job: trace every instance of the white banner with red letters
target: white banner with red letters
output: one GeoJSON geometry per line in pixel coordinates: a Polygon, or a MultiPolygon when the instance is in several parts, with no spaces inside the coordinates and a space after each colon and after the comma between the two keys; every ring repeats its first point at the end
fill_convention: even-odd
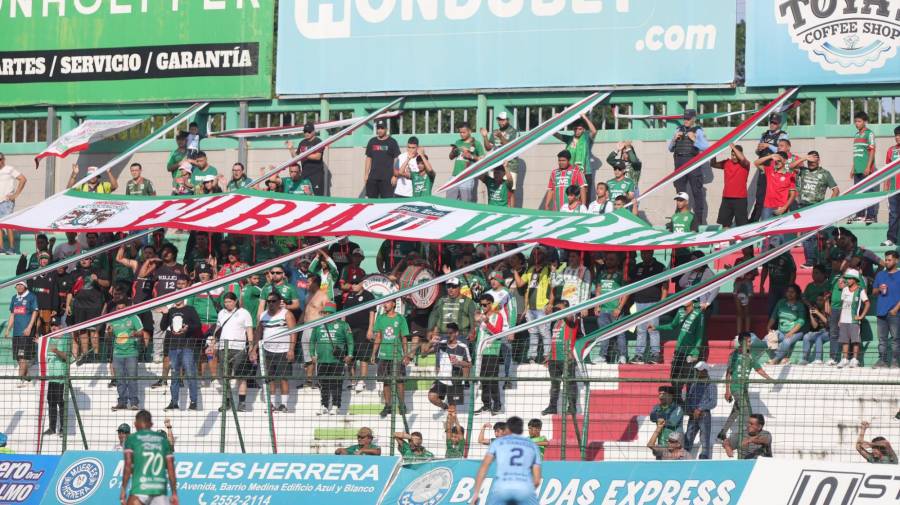
{"type": "Polygon", "coordinates": [[[130,128],[143,121],[143,117],[135,119],[107,120],[86,120],[77,127],[63,135],[54,141],[43,151],[35,157],[35,164],[37,169],[40,159],[50,156],[63,158],[75,152],[87,150],[92,143],[114,135],[130,128]]]}

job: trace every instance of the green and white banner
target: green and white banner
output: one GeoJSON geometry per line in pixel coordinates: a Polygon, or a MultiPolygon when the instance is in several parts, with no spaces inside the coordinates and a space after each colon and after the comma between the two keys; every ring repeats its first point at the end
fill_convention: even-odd
{"type": "Polygon", "coordinates": [[[724,230],[699,233],[675,233],[655,228],[626,211],[594,215],[492,207],[433,197],[413,199],[353,199],[291,195],[243,189],[232,193],[181,197],[142,197],[118,195],[101,195],[71,190],[0,220],[0,227],[27,230],[122,232],[161,227],[229,233],[306,236],[329,236],[358,235],[389,239],[439,242],[502,243],[539,242],[549,246],[588,250],[632,250],[698,246],[742,239],[755,236],[802,232],[829,225],[841,218],[873,205],[886,197],[886,193],[867,193],[841,196],[770,220],[724,230]]]}
{"type": "Polygon", "coordinates": [[[0,0],[0,32],[5,38],[0,54],[0,93],[4,105],[63,105],[85,103],[118,103],[263,98],[271,98],[275,0],[0,0]]]}

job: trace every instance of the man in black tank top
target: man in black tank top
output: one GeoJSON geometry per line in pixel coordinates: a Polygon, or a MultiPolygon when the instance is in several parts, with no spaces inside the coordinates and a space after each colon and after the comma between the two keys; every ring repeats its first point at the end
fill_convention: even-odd
{"type": "MultiPolygon", "coordinates": [[[[685,109],[683,117],[683,124],[678,127],[668,146],[669,151],[673,153],[674,166],[676,170],[702,151],[709,147],[709,143],[705,136],[703,129],[696,124],[697,111],[693,109],[685,109]]],[[[706,216],[707,206],[703,172],[709,167],[704,165],[677,179],[673,184],[677,193],[685,192],[689,194],[693,212],[701,224],[706,224],[706,216]]]]}

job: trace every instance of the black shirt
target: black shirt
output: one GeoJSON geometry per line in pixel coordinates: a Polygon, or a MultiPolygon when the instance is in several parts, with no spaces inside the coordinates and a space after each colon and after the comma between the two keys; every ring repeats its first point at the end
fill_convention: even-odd
{"type": "MultiPolygon", "coordinates": [[[[636,282],[661,273],[665,270],[665,265],[654,259],[649,264],[645,262],[640,263],[633,266],[630,272],[631,281],[636,282]]],[[[633,301],[636,303],[644,303],[657,302],[661,300],[661,287],[663,283],[645,288],[633,294],[633,301]]]]}
{"type": "Polygon", "coordinates": [[[28,289],[37,297],[38,310],[57,310],[59,301],[59,297],[58,293],[57,284],[55,280],[55,272],[51,272],[34,277],[28,281],[28,289]]]}
{"type": "Polygon", "coordinates": [[[58,299],[57,304],[54,308],[58,313],[62,313],[66,305],[67,296],[70,292],[75,279],[71,272],[65,271],[61,274],[57,271],[51,272],[51,277],[56,286],[56,291],[58,295],[58,299]]]}
{"type": "Polygon", "coordinates": [[[103,289],[96,281],[92,279],[92,275],[96,275],[98,279],[106,279],[106,277],[100,269],[94,267],[88,268],[83,268],[79,266],[73,273],[74,281],[72,289],[73,295],[73,308],[90,309],[102,308],[105,300],[104,296],[103,289]]]}
{"type": "Polygon", "coordinates": [[[154,296],[162,296],[176,291],[176,282],[179,277],[184,275],[184,271],[182,266],[176,263],[173,267],[162,264],[151,273],[150,282],[153,287],[153,292],[154,296]]]}
{"type": "Polygon", "coordinates": [[[201,324],[199,316],[196,310],[193,306],[185,305],[181,307],[173,306],[169,308],[168,313],[164,314],[160,323],[160,327],[165,329],[165,337],[169,342],[170,349],[191,348],[198,349],[203,341],[201,333],[201,324]],[[177,326],[188,329],[182,333],[176,335],[173,328],[177,326]]]}
{"type": "MultiPolygon", "coordinates": [[[[307,159],[301,163],[302,175],[308,177],[323,174],[324,172],[324,163],[322,159],[317,160],[307,159]]],[[[298,155],[308,150],[323,141],[318,137],[314,137],[311,141],[306,139],[301,140],[296,151],[297,156],[298,155]]]]}
{"type": "MultiPolygon", "coordinates": [[[[345,320],[354,332],[362,331],[364,336],[368,328],[369,320],[369,314],[375,311],[375,306],[367,310],[363,310],[346,316],[345,320]]],[[[359,293],[351,293],[344,302],[344,310],[375,299],[373,293],[364,290],[359,293]]]]}
{"type": "Polygon", "coordinates": [[[369,140],[366,149],[366,156],[372,159],[371,168],[369,176],[370,180],[390,180],[393,176],[394,163],[400,152],[398,144],[392,137],[388,137],[382,140],[374,137],[369,140]]]}

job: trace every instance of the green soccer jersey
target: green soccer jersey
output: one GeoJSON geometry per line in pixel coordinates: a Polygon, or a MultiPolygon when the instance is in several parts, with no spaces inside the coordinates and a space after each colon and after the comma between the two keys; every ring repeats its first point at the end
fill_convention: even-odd
{"type": "Polygon", "coordinates": [[[828,281],[826,281],[821,284],[817,284],[814,282],[809,283],[804,290],[802,298],[812,305],[815,305],[817,297],[821,294],[829,292],[831,287],[828,281]]]}
{"type": "Polygon", "coordinates": [[[256,326],[258,322],[258,312],[262,290],[259,286],[248,284],[242,288],[241,297],[241,306],[250,312],[254,326],[256,326]]]}
{"type": "Polygon", "coordinates": [[[695,308],[688,314],[684,308],[679,308],[674,318],[670,323],[658,325],[657,329],[666,331],[677,330],[678,332],[676,346],[676,351],[680,351],[692,356],[699,356],[700,346],[702,339],[702,317],[695,302],[695,308]]]}
{"type": "Polygon", "coordinates": [[[429,451],[423,447],[420,452],[414,452],[408,442],[403,442],[400,447],[400,452],[404,459],[408,461],[422,461],[434,459],[434,455],[429,451]]]}
{"type": "Polygon", "coordinates": [[[381,341],[378,354],[378,359],[388,361],[398,361],[402,359],[403,355],[403,349],[401,339],[409,336],[409,329],[406,319],[403,315],[395,314],[392,318],[386,314],[377,314],[373,328],[373,332],[381,335],[381,341]]]}
{"type": "Polygon", "coordinates": [[[143,327],[141,320],[135,315],[115,320],[108,323],[113,335],[113,356],[121,358],[138,357],[138,344],[137,339],[134,334],[141,331],[143,327]]]}
{"type": "Polygon", "coordinates": [[[842,274],[839,272],[833,275],[829,281],[830,291],[831,294],[830,301],[832,312],[836,310],[840,311],[842,307],[842,302],[841,297],[843,288],[842,281],[842,274]]]}
{"type": "MultiPolygon", "coordinates": [[[[362,448],[359,444],[357,444],[348,447],[345,449],[348,455],[355,455],[359,453],[362,448]]],[[[379,447],[373,443],[366,447],[368,449],[378,449],[379,447]]],[[[361,454],[364,455],[369,455],[367,454],[361,454]]]]}
{"type": "Polygon", "coordinates": [[[689,211],[682,212],[677,212],[671,217],[672,231],[675,232],[690,232],[692,229],[695,217],[693,213],[689,211]]]}
{"type": "Polygon", "coordinates": [[[761,368],[761,365],[757,355],[751,352],[743,353],[737,349],[731,353],[728,361],[727,370],[731,377],[730,385],[732,394],[737,394],[746,388],[752,371],[761,368]]]}
{"type": "Polygon", "coordinates": [[[204,169],[199,169],[198,167],[194,166],[190,176],[191,184],[193,185],[195,194],[199,194],[202,186],[201,178],[211,175],[216,177],[218,174],[216,167],[209,165],[204,169]]]}
{"type": "Polygon", "coordinates": [[[820,167],[814,170],[802,168],[796,183],[799,193],[798,198],[798,202],[803,205],[807,205],[820,202],[825,199],[827,190],[838,186],[830,172],[820,167]]]}
{"type": "MultiPolygon", "coordinates": [[[[292,286],[286,283],[275,285],[268,283],[260,290],[259,298],[265,299],[273,290],[278,292],[282,298],[285,304],[291,304],[296,297],[296,291],[292,286]]],[[[257,303],[257,310],[258,308],[258,301],[257,303]]]]}
{"type": "Polygon", "coordinates": [[[482,179],[487,189],[488,201],[488,205],[493,206],[504,207],[508,207],[509,184],[505,178],[499,183],[492,177],[487,177],[482,179]]]}
{"type": "Polygon", "coordinates": [[[321,364],[333,364],[341,362],[335,356],[335,349],[343,350],[345,356],[353,356],[354,350],[354,342],[351,330],[348,324],[342,320],[339,320],[320,325],[314,328],[309,341],[310,353],[313,357],[317,358],[317,362],[321,364]]]}
{"type": "MultiPolygon", "coordinates": [[[[185,159],[187,152],[176,149],[171,152],[169,157],[167,161],[167,166],[179,164],[185,159]]],[[[180,169],[176,169],[171,175],[173,182],[178,176],[180,169]]]]}
{"type": "MultiPolygon", "coordinates": [[[[548,439],[544,436],[538,436],[536,437],[530,437],[530,440],[536,444],[540,443],[541,442],[547,442],[548,439]]],[[[538,448],[542,457],[544,456],[545,452],[546,446],[538,445],[538,448]]]]}
{"type": "Polygon", "coordinates": [[[459,153],[457,157],[454,160],[452,176],[456,176],[468,167],[472,162],[463,157],[462,152],[466,151],[477,157],[484,155],[484,149],[480,142],[471,137],[469,143],[458,138],[453,144],[459,153]]]}
{"type": "Polygon", "coordinates": [[[126,195],[152,196],[156,194],[155,190],[151,181],[143,178],[140,182],[136,182],[133,178],[126,183],[126,195]]]}
{"type": "MultiPolygon", "coordinates": [[[[617,271],[612,273],[608,271],[604,271],[596,280],[601,296],[621,287],[624,283],[623,277],[621,273],[617,271]]],[[[606,312],[611,312],[619,306],[619,299],[614,299],[605,303],[600,306],[601,311],[606,312]]]]}
{"type": "Polygon", "coordinates": [[[133,471],[131,482],[131,495],[143,495],[156,496],[168,494],[167,459],[173,457],[173,451],[165,434],[155,431],[144,429],[131,434],[126,440],[123,451],[132,453],[133,471]]]}
{"type": "Polygon", "coordinates": [[[313,187],[310,179],[303,177],[299,181],[295,181],[291,178],[281,178],[282,185],[284,193],[298,195],[313,195],[313,187]]]}
{"type": "MultiPolygon", "coordinates": [[[[58,377],[57,379],[53,379],[49,382],[64,383],[64,379],[68,372],[68,364],[67,360],[61,359],[56,353],[48,352],[47,363],[47,374],[51,377],[58,377]]],[[[52,346],[68,356],[70,351],[72,338],[68,335],[63,335],[49,339],[48,347],[52,346]]]]}
{"type": "Polygon", "coordinates": [[[433,172],[430,174],[422,168],[420,170],[414,171],[410,170],[410,177],[413,193],[413,197],[431,196],[433,183],[435,176],[433,172]]]}
{"type": "Polygon", "coordinates": [[[618,196],[622,195],[628,198],[628,193],[633,193],[635,185],[634,181],[626,177],[621,180],[611,179],[607,181],[609,199],[613,200],[618,196]]]}
{"type": "Polygon", "coordinates": [[[806,306],[799,302],[790,303],[785,299],[781,299],[777,303],[772,316],[775,320],[779,331],[786,333],[799,324],[800,326],[798,331],[802,330],[806,323],[806,306]]]}
{"type": "Polygon", "coordinates": [[[463,458],[465,453],[465,439],[461,438],[457,443],[452,442],[449,438],[446,441],[446,448],[445,457],[446,459],[457,458],[463,458]]]}
{"type": "Polygon", "coordinates": [[[870,157],[874,156],[875,144],[875,135],[870,129],[865,128],[861,131],[857,131],[853,140],[853,174],[863,174],[869,165],[870,157]]]}

